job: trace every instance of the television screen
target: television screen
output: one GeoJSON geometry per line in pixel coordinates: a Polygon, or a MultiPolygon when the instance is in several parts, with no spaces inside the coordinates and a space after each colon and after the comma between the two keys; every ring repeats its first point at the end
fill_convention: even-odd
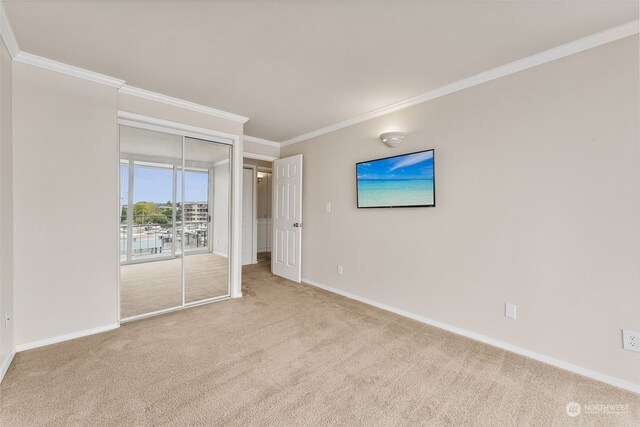
{"type": "Polygon", "coordinates": [[[434,149],[363,162],[356,163],[357,189],[357,208],[410,207],[435,207],[434,164],[434,149]]]}

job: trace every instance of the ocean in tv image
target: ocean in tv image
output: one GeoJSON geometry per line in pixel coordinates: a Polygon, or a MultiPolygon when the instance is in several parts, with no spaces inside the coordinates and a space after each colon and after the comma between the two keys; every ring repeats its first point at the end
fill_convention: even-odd
{"type": "Polygon", "coordinates": [[[358,163],[356,167],[358,200],[358,207],[391,207],[414,206],[435,206],[434,189],[434,150],[428,150],[404,155],[358,163]]]}

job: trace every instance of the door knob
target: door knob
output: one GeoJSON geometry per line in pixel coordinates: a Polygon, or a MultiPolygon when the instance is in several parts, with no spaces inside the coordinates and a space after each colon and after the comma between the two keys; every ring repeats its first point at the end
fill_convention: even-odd
{"type": "Polygon", "coordinates": [[[301,222],[299,223],[295,223],[294,222],[293,227],[299,228],[302,227],[302,223],[301,222]]]}

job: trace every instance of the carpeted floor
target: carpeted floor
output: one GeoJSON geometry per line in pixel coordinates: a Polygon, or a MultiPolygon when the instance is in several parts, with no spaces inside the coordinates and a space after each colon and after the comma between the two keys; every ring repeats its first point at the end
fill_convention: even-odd
{"type": "MultiPolygon", "coordinates": [[[[121,283],[120,287],[121,297],[121,317],[123,318],[178,306],[182,305],[182,290],[181,286],[182,262],[181,258],[177,258],[121,266],[121,283]]],[[[187,303],[209,298],[228,295],[228,258],[212,253],[190,254],[184,257],[185,291],[185,298],[187,303]]]]}
{"type": "Polygon", "coordinates": [[[0,387],[0,426],[65,425],[457,425],[640,425],[640,395],[636,395],[317,289],[271,276],[266,263],[244,268],[244,297],[133,322],[113,331],[18,354],[0,387]],[[627,413],[615,415],[583,414],[571,419],[564,410],[569,401],[592,405],[599,404],[629,405],[627,413]]]}

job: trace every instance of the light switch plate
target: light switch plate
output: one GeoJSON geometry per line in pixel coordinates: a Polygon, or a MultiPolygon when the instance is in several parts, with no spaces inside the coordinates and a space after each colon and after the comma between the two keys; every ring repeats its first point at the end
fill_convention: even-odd
{"type": "Polygon", "coordinates": [[[513,304],[507,303],[505,305],[505,316],[512,319],[516,320],[517,310],[517,306],[513,304]]]}
{"type": "Polygon", "coordinates": [[[624,349],[633,351],[640,352],[640,333],[632,331],[627,330],[623,330],[623,347],[624,349]]]}

